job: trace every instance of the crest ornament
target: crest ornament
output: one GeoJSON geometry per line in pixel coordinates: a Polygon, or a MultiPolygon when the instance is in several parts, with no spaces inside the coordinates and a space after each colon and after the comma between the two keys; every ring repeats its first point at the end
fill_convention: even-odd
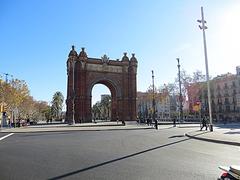
{"type": "Polygon", "coordinates": [[[105,53],[101,58],[102,62],[104,63],[108,63],[109,62],[109,58],[105,53]]]}

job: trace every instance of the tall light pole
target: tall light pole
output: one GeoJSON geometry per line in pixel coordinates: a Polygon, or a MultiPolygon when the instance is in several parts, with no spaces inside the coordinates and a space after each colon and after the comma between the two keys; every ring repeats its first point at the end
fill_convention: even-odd
{"type": "Polygon", "coordinates": [[[155,93],[154,88],[155,90],[154,81],[154,72],[152,69],[152,84],[153,88],[152,101],[153,115],[153,120],[155,124],[155,128],[158,129],[158,123],[155,117],[156,110],[155,105],[155,93]]]}
{"type": "Polygon", "coordinates": [[[182,99],[183,101],[182,95],[181,82],[180,71],[180,67],[179,58],[176,58],[178,63],[177,68],[178,66],[178,73],[179,87],[179,121],[181,122],[183,119],[183,110],[182,99]]]}
{"type": "Polygon", "coordinates": [[[3,73],[5,76],[5,82],[8,83],[8,76],[11,76],[13,79],[13,75],[12,75],[8,73],[3,73]]]}
{"type": "Polygon", "coordinates": [[[75,60],[72,61],[73,72],[73,76],[71,77],[73,77],[73,81],[72,85],[73,89],[72,87],[73,92],[71,93],[73,93],[72,102],[72,117],[73,119],[72,124],[75,125],[75,81],[74,83],[75,79],[75,60]]]}
{"type": "Polygon", "coordinates": [[[212,115],[211,100],[211,93],[210,88],[209,75],[208,66],[207,49],[206,40],[205,29],[207,29],[207,26],[205,26],[206,22],[204,19],[204,16],[203,7],[201,7],[201,20],[197,20],[197,22],[201,23],[201,25],[199,25],[199,27],[203,32],[203,40],[204,48],[205,62],[207,83],[208,93],[208,101],[209,111],[210,127],[210,131],[213,131],[212,115]]]}

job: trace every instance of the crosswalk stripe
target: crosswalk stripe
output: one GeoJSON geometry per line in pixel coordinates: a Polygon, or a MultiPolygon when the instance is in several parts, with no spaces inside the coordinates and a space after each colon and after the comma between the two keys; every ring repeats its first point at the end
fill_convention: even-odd
{"type": "Polygon", "coordinates": [[[14,134],[15,133],[11,133],[9,134],[4,136],[0,138],[0,141],[14,134]]]}

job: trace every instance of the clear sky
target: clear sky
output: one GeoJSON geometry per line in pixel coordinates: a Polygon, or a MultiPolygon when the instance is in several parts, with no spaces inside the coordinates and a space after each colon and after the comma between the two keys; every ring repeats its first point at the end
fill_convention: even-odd
{"type": "MultiPolygon", "coordinates": [[[[236,66],[240,64],[239,58],[240,46],[240,0],[232,0],[156,0],[65,0],[0,0],[0,74],[7,73],[12,74],[14,78],[25,80],[29,86],[32,96],[37,100],[51,101],[54,92],[61,91],[66,98],[66,82],[67,78],[66,65],[68,54],[74,43],[78,52],[84,46],[89,57],[99,58],[105,53],[112,59],[121,59],[124,52],[135,53],[138,60],[137,90],[145,91],[151,82],[151,70],[155,70],[155,82],[157,86],[173,81],[177,75],[177,64],[176,57],[180,58],[181,67],[190,73],[198,69],[205,73],[202,33],[198,27],[197,19],[201,18],[200,7],[203,6],[208,28],[206,32],[210,75],[214,76],[228,72],[235,73],[236,66]]],[[[93,92],[94,102],[99,94],[109,92],[109,90],[100,86],[94,86],[93,92]]]]}

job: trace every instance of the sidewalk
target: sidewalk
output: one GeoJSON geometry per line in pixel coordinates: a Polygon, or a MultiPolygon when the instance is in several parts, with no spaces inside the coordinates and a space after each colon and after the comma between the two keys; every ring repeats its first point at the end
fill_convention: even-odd
{"type": "Polygon", "coordinates": [[[121,122],[100,122],[96,123],[88,123],[71,125],[65,124],[48,124],[40,125],[28,126],[17,128],[0,128],[0,133],[24,133],[43,132],[50,132],[69,131],[95,131],[114,130],[129,130],[148,129],[152,129],[152,127],[150,127],[144,124],[138,124],[135,122],[126,122],[126,123],[125,127],[121,122]]]}
{"type": "Polygon", "coordinates": [[[224,124],[215,125],[213,128],[213,132],[203,130],[201,132],[199,128],[194,128],[196,129],[186,133],[185,134],[186,136],[192,138],[205,141],[217,143],[233,145],[238,146],[240,146],[240,124],[238,123],[233,123],[235,124],[230,124],[222,125],[224,124]]]}

